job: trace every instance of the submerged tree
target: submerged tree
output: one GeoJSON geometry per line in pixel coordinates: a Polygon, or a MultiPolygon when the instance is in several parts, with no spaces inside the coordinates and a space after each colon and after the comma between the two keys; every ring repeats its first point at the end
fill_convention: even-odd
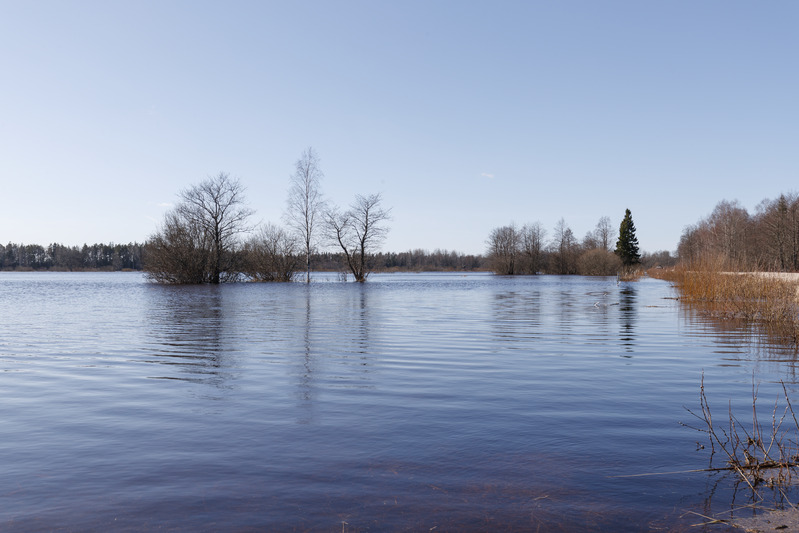
{"type": "Polygon", "coordinates": [[[314,149],[310,146],[295,163],[295,171],[291,177],[291,185],[289,189],[287,207],[285,219],[289,226],[302,242],[304,247],[306,272],[306,282],[310,282],[311,257],[314,251],[317,239],[317,222],[322,213],[324,206],[320,189],[320,184],[323,174],[319,166],[319,159],[314,149]]]}
{"type": "Polygon", "coordinates": [[[557,223],[554,229],[553,239],[551,244],[552,256],[551,254],[552,267],[552,271],[559,274],[575,274],[577,271],[577,266],[578,244],[572,230],[562,217],[557,223]]]}
{"type": "Polygon", "coordinates": [[[144,264],[144,268],[149,278],[159,283],[176,284],[198,284],[210,282],[208,268],[210,254],[207,240],[207,236],[175,209],[165,215],[163,225],[148,241],[144,264]]]}
{"type": "Polygon", "coordinates": [[[487,243],[488,247],[487,252],[490,268],[494,273],[502,275],[510,275],[517,274],[517,258],[520,247],[519,243],[520,239],[520,235],[515,225],[513,224],[493,229],[489,237],[487,243]]]}
{"type": "Polygon", "coordinates": [[[300,266],[299,243],[294,235],[273,224],[267,224],[262,226],[256,234],[245,243],[242,253],[242,272],[252,280],[262,282],[287,282],[292,281],[300,266]]]}
{"type": "Polygon", "coordinates": [[[342,212],[334,207],[327,210],[325,220],[328,235],[332,242],[340,247],[344,254],[347,265],[357,282],[364,282],[369,274],[371,256],[379,247],[388,232],[388,228],[384,224],[390,217],[390,209],[382,208],[382,198],[380,194],[373,194],[368,196],[356,195],[355,200],[347,211],[342,212]]]}
{"type": "Polygon", "coordinates": [[[520,255],[520,272],[527,274],[535,274],[544,270],[545,258],[545,248],[546,230],[540,222],[537,221],[531,224],[527,224],[522,227],[519,233],[520,255]]]}
{"type": "Polygon", "coordinates": [[[640,254],[638,244],[638,240],[635,233],[636,231],[632,218],[630,209],[626,209],[625,215],[620,225],[619,237],[616,244],[615,252],[622,262],[623,266],[630,266],[640,263],[640,254]]]}
{"type": "Polygon", "coordinates": [[[238,235],[249,230],[247,222],[253,211],[244,205],[244,186],[224,173],[219,174],[181,192],[181,202],[166,215],[162,228],[151,238],[144,268],[153,280],[164,283],[218,283],[236,278],[239,274],[234,264],[238,235]]]}

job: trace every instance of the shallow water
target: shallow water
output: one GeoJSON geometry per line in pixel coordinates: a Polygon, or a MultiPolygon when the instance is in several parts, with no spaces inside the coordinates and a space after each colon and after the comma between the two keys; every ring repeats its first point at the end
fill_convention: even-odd
{"type": "Polygon", "coordinates": [[[761,383],[760,395],[773,403],[781,379],[795,392],[795,359],[739,329],[726,329],[680,308],[668,283],[649,279],[617,285],[615,278],[556,277],[500,277],[483,274],[375,274],[366,284],[342,283],[321,274],[314,283],[172,287],[150,284],[138,273],[0,273],[0,473],[0,531],[115,530],[482,531],[486,530],[599,531],[683,530],[702,520],[685,512],[719,513],[746,499],[729,475],[689,473],[636,477],[616,476],[700,469],[709,465],[704,436],[679,425],[691,421],[685,407],[697,410],[703,372],[709,400],[723,417],[731,400],[733,409],[751,410],[752,381],[761,383]]]}

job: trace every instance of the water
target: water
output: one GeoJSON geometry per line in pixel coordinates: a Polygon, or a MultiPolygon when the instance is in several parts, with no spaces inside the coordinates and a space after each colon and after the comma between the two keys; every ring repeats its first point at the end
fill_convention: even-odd
{"type": "Polygon", "coordinates": [[[715,473],[683,473],[636,477],[618,476],[700,469],[709,465],[704,436],[679,425],[692,419],[684,407],[699,410],[699,387],[703,373],[709,400],[724,417],[730,399],[734,408],[750,409],[752,381],[762,382],[760,395],[773,403],[780,379],[794,392],[796,361],[741,330],[724,328],[680,308],[668,283],[649,279],[617,285],[615,278],[556,277],[497,277],[485,274],[375,274],[366,284],[340,283],[322,275],[313,283],[172,287],[150,284],[138,273],[1,273],[0,278],[0,530],[353,531],[600,531],[683,530],[702,520],[685,512],[718,513],[745,499],[731,476],[715,473]]]}

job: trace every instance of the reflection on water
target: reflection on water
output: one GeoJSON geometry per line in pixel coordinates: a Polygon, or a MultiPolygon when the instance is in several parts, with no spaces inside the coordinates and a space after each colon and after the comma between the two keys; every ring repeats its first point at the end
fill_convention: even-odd
{"type": "Polygon", "coordinates": [[[635,333],[634,329],[636,318],[637,309],[636,300],[636,286],[631,283],[626,283],[624,287],[620,290],[620,299],[619,306],[621,321],[620,339],[628,352],[632,352],[635,341],[635,333]]]}
{"type": "Polygon", "coordinates": [[[151,358],[146,361],[178,368],[180,373],[152,376],[157,379],[178,379],[224,387],[229,380],[231,369],[223,344],[224,315],[222,288],[218,286],[184,287],[159,286],[153,285],[148,292],[153,312],[145,314],[150,326],[145,330],[152,337],[149,344],[151,358]]]}
{"type": "Polygon", "coordinates": [[[66,530],[397,530],[482,531],[496,529],[638,531],[653,528],[679,529],[693,522],[684,511],[709,513],[727,509],[736,492],[732,479],[695,473],[622,478],[618,475],[703,469],[708,456],[696,446],[696,436],[678,424],[697,400],[700,377],[704,371],[710,400],[745,406],[753,380],[794,379],[794,358],[764,356],[738,335],[681,312],[666,283],[654,280],[617,284],[615,279],[548,276],[503,278],[484,274],[418,274],[376,275],[367,283],[258,284],[211,287],[165,287],[148,284],[137,274],[0,274],[0,375],[5,393],[0,431],[0,458],[6,489],[0,492],[0,530],[66,530]]]}
{"type": "MultiPolygon", "coordinates": [[[[315,317],[312,313],[312,306],[311,295],[312,287],[307,283],[304,290],[305,312],[304,326],[302,329],[302,367],[299,373],[300,377],[298,387],[303,407],[307,408],[311,406],[314,399],[312,383],[314,369],[313,356],[315,349],[312,343],[312,335],[311,324],[315,321],[315,317]]],[[[312,411],[307,409],[308,413],[307,418],[302,419],[302,423],[310,423],[312,419],[312,411]]]]}
{"type": "Polygon", "coordinates": [[[701,330],[703,334],[712,336],[718,345],[718,353],[725,354],[728,360],[736,363],[743,360],[752,360],[769,361],[789,364],[783,368],[791,370],[789,374],[793,382],[799,347],[794,339],[783,336],[778,332],[772,332],[764,334],[764,328],[755,322],[741,319],[720,317],[708,312],[706,308],[701,305],[682,303],[680,309],[684,321],[701,330]]]}

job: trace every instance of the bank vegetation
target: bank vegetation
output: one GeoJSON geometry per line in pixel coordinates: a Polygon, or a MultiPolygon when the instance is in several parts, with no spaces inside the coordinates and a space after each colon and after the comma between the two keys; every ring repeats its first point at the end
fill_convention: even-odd
{"type": "Polygon", "coordinates": [[[772,336],[795,343],[799,342],[799,276],[791,275],[799,270],[799,196],[792,194],[782,194],[774,200],[764,199],[751,214],[737,202],[721,201],[708,216],[685,228],[678,247],[679,264],[673,268],[649,270],[650,275],[671,281],[678,290],[680,300],[703,313],[723,319],[739,319],[757,324],[772,336]]]}

